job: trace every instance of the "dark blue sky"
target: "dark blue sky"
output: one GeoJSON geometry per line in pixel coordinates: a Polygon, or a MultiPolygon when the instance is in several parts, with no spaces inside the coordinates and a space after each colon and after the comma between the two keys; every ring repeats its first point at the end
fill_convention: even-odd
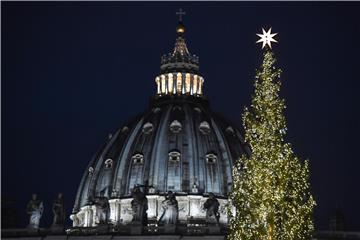
{"type": "Polygon", "coordinates": [[[26,223],[25,206],[32,192],[37,192],[45,202],[45,227],[51,223],[51,203],[58,191],[64,192],[69,215],[71,210],[78,185],[88,162],[110,133],[115,131],[124,122],[147,107],[149,98],[154,95],[156,90],[154,79],[159,70],[161,55],[172,50],[176,35],[177,18],[175,13],[180,6],[187,12],[184,21],[187,28],[186,35],[189,51],[200,56],[200,69],[205,79],[205,94],[210,99],[213,109],[241,125],[240,117],[244,106],[250,103],[255,70],[261,63],[262,53],[255,34],[261,31],[261,27],[272,27],[274,32],[279,32],[274,49],[279,65],[283,71],[281,92],[287,103],[288,138],[299,158],[310,158],[312,190],[318,204],[315,211],[316,229],[328,229],[328,220],[338,205],[343,210],[348,228],[360,230],[359,151],[360,121],[359,93],[360,85],[359,69],[360,63],[360,4],[356,2],[339,3],[295,2],[243,2],[152,3],[130,2],[1,2],[2,19],[2,67],[2,196],[15,199],[24,227],[26,223]]]}

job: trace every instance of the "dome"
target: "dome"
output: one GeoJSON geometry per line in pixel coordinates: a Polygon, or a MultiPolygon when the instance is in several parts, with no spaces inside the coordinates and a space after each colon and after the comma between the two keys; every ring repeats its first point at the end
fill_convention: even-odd
{"type": "Polygon", "coordinates": [[[147,110],[136,118],[120,128],[111,136],[90,163],[85,172],[79,188],[74,210],[75,212],[90,203],[94,197],[102,193],[109,198],[118,198],[131,197],[131,192],[135,185],[145,185],[149,188],[149,194],[163,194],[169,190],[180,195],[195,194],[203,195],[211,192],[220,197],[226,197],[230,189],[232,181],[231,176],[231,168],[235,160],[248,150],[237,127],[211,111],[207,100],[188,96],[169,96],[167,97],[154,99],[147,110]],[[177,155],[177,160],[172,160],[172,155],[177,155]],[[193,192],[196,186],[197,191],[193,192]]]}
{"type": "Polygon", "coordinates": [[[155,79],[157,87],[157,94],[152,99],[147,110],[128,122],[111,135],[89,163],[80,183],[71,217],[74,227],[88,227],[97,226],[96,213],[97,209],[94,201],[99,198],[106,198],[110,206],[109,222],[116,225],[131,223],[133,217],[131,207],[133,189],[138,186],[142,188],[148,202],[147,217],[149,221],[158,222],[162,212],[161,203],[165,198],[166,193],[170,191],[175,194],[179,206],[178,221],[184,223],[192,219],[205,219],[205,213],[202,206],[210,194],[214,194],[219,201],[220,223],[227,224],[227,214],[228,194],[231,189],[232,181],[232,167],[234,163],[241,155],[250,153],[249,147],[244,143],[244,139],[236,126],[211,110],[209,102],[203,95],[203,80],[198,70],[198,58],[195,63],[189,53],[182,34],[177,37],[174,51],[162,63],[159,74],[155,79]]]}

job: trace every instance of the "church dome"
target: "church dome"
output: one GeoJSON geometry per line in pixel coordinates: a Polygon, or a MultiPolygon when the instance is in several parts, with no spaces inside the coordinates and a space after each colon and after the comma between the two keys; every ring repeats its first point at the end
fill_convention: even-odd
{"type": "Polygon", "coordinates": [[[231,170],[234,161],[247,151],[244,140],[236,126],[227,121],[219,115],[212,112],[206,99],[189,96],[167,96],[154,99],[147,110],[131,121],[117,130],[107,141],[87,167],[80,185],[75,205],[74,211],[78,211],[81,207],[91,204],[92,199],[102,193],[109,198],[116,198],[131,197],[131,192],[135,185],[145,185],[149,194],[163,194],[169,190],[180,195],[195,194],[203,195],[211,192],[220,197],[226,197],[230,189],[232,181],[231,170]]]}
{"type": "Polygon", "coordinates": [[[149,201],[147,213],[149,219],[159,219],[161,209],[159,205],[168,191],[174,192],[179,203],[179,221],[185,221],[190,218],[205,218],[200,206],[212,192],[220,201],[222,218],[220,222],[227,224],[226,211],[227,198],[232,182],[232,167],[235,161],[242,155],[250,152],[240,132],[236,126],[211,110],[208,100],[203,95],[203,80],[198,70],[198,58],[192,57],[187,48],[183,34],[178,34],[174,50],[162,63],[159,75],[155,79],[157,87],[157,93],[150,102],[149,106],[146,110],[117,130],[114,134],[110,135],[106,142],[95,155],[88,165],[82,178],[76,198],[72,217],[73,225],[78,227],[96,226],[96,222],[90,219],[90,212],[94,210],[94,199],[99,196],[109,198],[110,210],[110,222],[119,223],[127,223],[131,222],[130,204],[134,187],[138,186],[142,187],[149,201]]]}

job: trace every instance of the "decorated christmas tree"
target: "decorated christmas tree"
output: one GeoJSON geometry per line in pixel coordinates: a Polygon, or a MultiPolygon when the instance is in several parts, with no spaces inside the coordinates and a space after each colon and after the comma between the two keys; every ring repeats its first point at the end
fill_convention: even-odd
{"type": "Polygon", "coordinates": [[[245,131],[245,139],[253,151],[250,157],[244,156],[238,160],[233,170],[233,189],[230,197],[235,210],[230,220],[228,239],[275,240],[295,240],[310,239],[314,228],[312,218],[312,214],[315,203],[310,192],[309,179],[309,170],[308,161],[300,161],[295,155],[290,144],[286,142],[284,138],[287,130],[284,114],[285,105],[279,94],[281,84],[280,79],[281,70],[275,67],[276,60],[271,49],[271,42],[277,42],[273,37],[277,34],[271,34],[271,29],[258,35],[265,48],[263,62],[255,77],[255,89],[250,108],[245,108],[243,116],[243,124],[245,131]]]}

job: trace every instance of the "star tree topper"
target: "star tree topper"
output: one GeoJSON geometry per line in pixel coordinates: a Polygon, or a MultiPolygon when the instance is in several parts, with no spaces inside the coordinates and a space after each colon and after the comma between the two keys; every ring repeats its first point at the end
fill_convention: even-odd
{"type": "Polygon", "coordinates": [[[263,27],[262,30],[263,34],[255,34],[261,38],[255,43],[262,43],[262,50],[267,44],[271,50],[271,42],[276,42],[277,44],[277,39],[276,41],[273,37],[279,33],[271,33],[271,28],[266,32],[264,29],[263,27]]]}

